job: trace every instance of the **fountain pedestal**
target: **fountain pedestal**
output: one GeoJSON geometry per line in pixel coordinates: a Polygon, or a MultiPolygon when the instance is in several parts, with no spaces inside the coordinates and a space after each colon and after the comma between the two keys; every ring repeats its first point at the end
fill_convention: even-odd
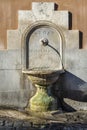
{"type": "Polygon", "coordinates": [[[47,89],[49,89],[45,86],[43,86],[35,84],[35,85],[37,88],[36,94],[31,98],[29,102],[30,102],[30,104],[27,108],[27,110],[29,109],[32,110],[37,111],[41,111],[56,110],[57,108],[57,103],[55,98],[54,98],[50,92],[50,95],[47,89]]]}
{"type": "Polygon", "coordinates": [[[32,69],[34,70],[26,70],[21,72],[25,73],[28,76],[29,80],[34,84],[37,89],[36,93],[30,100],[26,109],[28,111],[30,110],[42,112],[54,110],[57,110],[57,104],[58,106],[56,98],[54,98],[51,92],[51,87],[54,82],[56,82],[59,77],[60,74],[64,72],[64,70],[49,71],[45,70],[37,70],[39,71],[32,69]]]}

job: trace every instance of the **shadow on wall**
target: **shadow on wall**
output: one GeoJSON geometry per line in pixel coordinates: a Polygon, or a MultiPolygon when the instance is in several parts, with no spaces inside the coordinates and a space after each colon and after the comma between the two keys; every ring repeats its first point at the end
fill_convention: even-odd
{"type": "MultiPolygon", "coordinates": [[[[83,47],[83,34],[80,30],[79,32],[79,49],[82,49],[83,47]]],[[[69,26],[69,30],[72,30],[72,14],[73,13],[69,12],[69,20],[68,18],[69,22],[68,20],[69,26]]]]}
{"type": "Polygon", "coordinates": [[[69,30],[72,30],[72,14],[73,13],[69,12],[69,20],[68,18],[69,22],[68,20],[69,26],[69,30]]]}
{"type": "Polygon", "coordinates": [[[83,47],[83,34],[80,30],[79,32],[79,49],[82,49],[83,47]]]}
{"type": "Polygon", "coordinates": [[[58,10],[58,4],[55,3],[54,10],[58,10]]]}
{"type": "Polygon", "coordinates": [[[61,82],[60,80],[62,87],[62,91],[63,95],[62,93],[63,98],[69,98],[73,100],[85,102],[87,102],[87,82],[84,81],[71,73],[67,71],[61,76],[61,82]]]}

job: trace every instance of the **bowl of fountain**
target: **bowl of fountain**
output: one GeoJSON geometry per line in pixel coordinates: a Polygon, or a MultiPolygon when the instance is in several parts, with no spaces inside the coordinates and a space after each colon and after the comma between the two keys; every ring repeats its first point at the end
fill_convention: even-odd
{"type": "Polygon", "coordinates": [[[27,77],[35,84],[41,85],[44,86],[42,85],[46,86],[52,84],[58,80],[56,79],[58,79],[60,74],[64,72],[64,70],[60,69],[62,70],[43,70],[42,68],[42,70],[38,68],[32,68],[34,69],[26,70],[21,71],[29,76],[27,77]]]}
{"type": "Polygon", "coordinates": [[[50,90],[50,92],[49,92],[51,85],[57,81],[59,77],[60,74],[64,72],[64,70],[63,69],[59,70],[53,70],[55,71],[49,70],[44,70],[40,68],[41,69],[37,68],[33,68],[29,70],[23,70],[22,72],[27,75],[30,81],[34,84],[37,89],[36,93],[30,100],[26,110],[30,110],[28,109],[35,111],[40,111],[38,112],[42,111],[40,112],[51,110],[56,110],[57,108],[57,101],[53,96],[50,90]]]}

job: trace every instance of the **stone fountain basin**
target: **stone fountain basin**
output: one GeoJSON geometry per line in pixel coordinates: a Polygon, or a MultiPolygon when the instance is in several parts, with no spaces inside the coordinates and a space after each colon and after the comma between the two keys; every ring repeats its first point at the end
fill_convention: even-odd
{"type": "Polygon", "coordinates": [[[31,69],[27,70],[29,69],[25,70],[24,70],[21,72],[25,74],[29,76],[28,77],[34,84],[43,85],[48,85],[52,84],[58,80],[60,74],[64,72],[64,70],[63,69],[55,70],[43,70],[31,69]]]}

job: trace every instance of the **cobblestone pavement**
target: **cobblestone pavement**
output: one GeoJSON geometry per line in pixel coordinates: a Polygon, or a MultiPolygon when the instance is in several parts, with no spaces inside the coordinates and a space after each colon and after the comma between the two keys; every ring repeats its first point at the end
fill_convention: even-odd
{"type": "Polygon", "coordinates": [[[35,117],[32,116],[34,115],[30,115],[26,113],[17,111],[15,110],[0,110],[0,130],[87,130],[87,112],[85,112],[87,111],[83,112],[79,111],[81,112],[67,113],[54,113],[56,112],[49,114],[49,113],[45,115],[45,114],[38,115],[34,113],[35,117]],[[43,115],[43,119],[42,117],[43,115]]]}
{"type": "Polygon", "coordinates": [[[26,122],[22,121],[13,121],[5,119],[0,119],[0,130],[87,130],[87,124],[80,124],[82,123],[76,124],[65,124],[57,123],[53,123],[42,125],[33,125],[32,123],[28,122],[24,121],[26,122]]]}

